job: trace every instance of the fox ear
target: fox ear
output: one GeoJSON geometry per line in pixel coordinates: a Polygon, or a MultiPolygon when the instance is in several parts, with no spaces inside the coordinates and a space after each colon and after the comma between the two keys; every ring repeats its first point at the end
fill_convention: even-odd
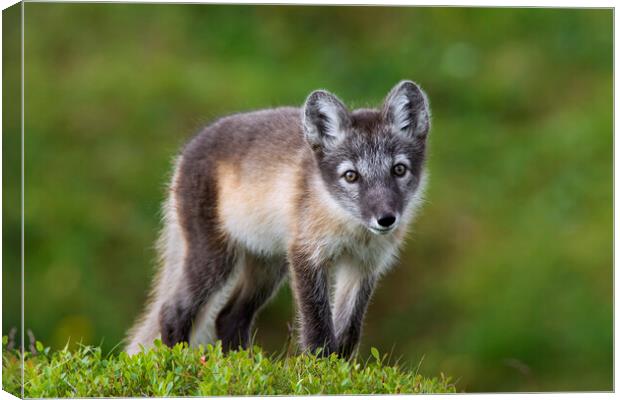
{"type": "Polygon", "coordinates": [[[308,97],[304,105],[302,114],[303,126],[306,139],[313,148],[328,148],[337,144],[344,138],[346,130],[350,125],[350,120],[349,113],[346,107],[335,95],[323,90],[318,90],[311,93],[308,97]]]}
{"type": "Polygon", "coordinates": [[[425,138],[429,132],[430,126],[430,111],[428,99],[423,90],[414,82],[405,80],[397,84],[389,93],[384,103],[383,110],[383,114],[384,120],[391,124],[393,132],[403,134],[415,138],[425,138]]]}

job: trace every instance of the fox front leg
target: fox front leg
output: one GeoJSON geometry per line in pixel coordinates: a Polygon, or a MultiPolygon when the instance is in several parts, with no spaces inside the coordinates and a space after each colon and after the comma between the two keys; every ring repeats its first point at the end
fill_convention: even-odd
{"type": "Polygon", "coordinates": [[[334,321],[335,333],[337,340],[339,354],[344,357],[349,357],[355,349],[360,339],[364,317],[367,309],[368,304],[374,290],[376,283],[376,277],[371,273],[354,265],[342,264],[337,267],[336,272],[334,315],[334,321]]]}
{"type": "Polygon", "coordinates": [[[318,348],[322,349],[321,355],[325,356],[337,351],[337,341],[334,333],[331,310],[329,299],[329,285],[326,265],[321,265],[312,261],[309,255],[294,246],[289,255],[289,263],[291,271],[291,285],[295,299],[298,316],[301,327],[300,344],[304,351],[315,352],[318,348]]]}

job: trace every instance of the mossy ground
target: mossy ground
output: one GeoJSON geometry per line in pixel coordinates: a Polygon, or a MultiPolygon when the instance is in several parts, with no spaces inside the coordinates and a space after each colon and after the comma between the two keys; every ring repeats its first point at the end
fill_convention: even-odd
{"type": "MultiPolygon", "coordinates": [[[[349,394],[445,393],[455,391],[455,387],[446,376],[426,378],[413,371],[408,371],[395,364],[386,363],[387,355],[381,356],[374,348],[370,359],[363,361],[356,359],[349,361],[334,356],[322,357],[306,354],[293,356],[269,355],[256,346],[248,350],[233,351],[225,354],[220,345],[192,348],[178,345],[171,349],[158,342],[152,350],[131,356],[123,352],[105,356],[99,347],[81,346],[72,351],[67,348],[59,351],[52,351],[37,342],[37,352],[25,352],[24,397],[124,397],[169,396],[349,394]]],[[[20,397],[21,390],[20,353],[6,349],[3,353],[3,389],[20,397]]]]}

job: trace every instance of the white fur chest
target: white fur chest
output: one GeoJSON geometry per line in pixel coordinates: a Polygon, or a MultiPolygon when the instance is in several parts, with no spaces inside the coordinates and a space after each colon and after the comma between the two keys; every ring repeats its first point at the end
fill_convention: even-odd
{"type": "Polygon", "coordinates": [[[342,247],[341,256],[362,268],[378,274],[382,274],[393,265],[396,258],[400,243],[400,241],[392,234],[381,236],[376,235],[369,232],[365,232],[361,237],[351,237],[346,239],[341,243],[342,247]]]}

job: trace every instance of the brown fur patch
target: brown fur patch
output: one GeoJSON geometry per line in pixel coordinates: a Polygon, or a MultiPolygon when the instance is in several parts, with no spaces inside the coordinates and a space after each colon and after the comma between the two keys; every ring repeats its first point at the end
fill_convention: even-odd
{"type": "Polygon", "coordinates": [[[250,165],[235,165],[228,163],[222,162],[218,164],[216,175],[218,187],[217,207],[218,211],[218,225],[239,244],[243,245],[251,251],[255,251],[272,253],[277,248],[282,252],[286,252],[286,245],[294,230],[295,203],[297,175],[299,170],[295,163],[286,165],[282,164],[258,170],[253,170],[250,165]],[[270,247],[269,240],[273,242],[270,247]]]}

